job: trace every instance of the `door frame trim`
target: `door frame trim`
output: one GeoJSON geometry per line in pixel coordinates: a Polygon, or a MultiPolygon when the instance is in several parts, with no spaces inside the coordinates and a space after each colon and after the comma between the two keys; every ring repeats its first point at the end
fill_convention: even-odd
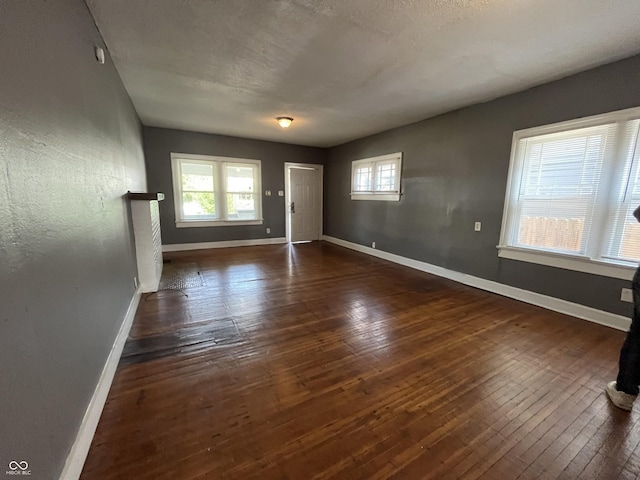
{"type": "Polygon", "coordinates": [[[285,232],[286,244],[291,242],[289,206],[290,202],[290,187],[289,170],[292,168],[300,168],[313,169],[319,171],[319,217],[318,221],[319,228],[317,241],[318,240],[322,239],[323,233],[323,165],[319,164],[315,164],[291,162],[285,162],[284,166],[285,186],[284,204],[285,222],[285,232]]]}

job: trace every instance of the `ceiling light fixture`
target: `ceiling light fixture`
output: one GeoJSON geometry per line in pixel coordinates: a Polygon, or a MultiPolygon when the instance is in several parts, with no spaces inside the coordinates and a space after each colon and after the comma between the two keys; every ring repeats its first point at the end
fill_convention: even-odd
{"type": "Polygon", "coordinates": [[[291,124],[294,118],[281,116],[280,117],[276,117],[276,119],[279,125],[283,128],[288,128],[291,124]]]}

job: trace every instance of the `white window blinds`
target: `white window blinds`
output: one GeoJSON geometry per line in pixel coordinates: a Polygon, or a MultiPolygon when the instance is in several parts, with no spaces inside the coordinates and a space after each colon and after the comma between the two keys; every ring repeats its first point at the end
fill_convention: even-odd
{"type": "Polygon", "coordinates": [[[514,133],[510,174],[500,248],[519,248],[614,263],[635,262],[640,261],[640,225],[631,214],[640,203],[640,178],[638,137],[640,108],[587,119],[514,133]]]}
{"type": "Polygon", "coordinates": [[[640,204],[640,120],[632,120],[621,126],[617,157],[619,157],[619,171],[613,173],[613,187],[609,220],[605,228],[611,233],[607,236],[604,246],[604,257],[609,259],[635,262],[640,260],[640,223],[633,217],[632,213],[640,204]]]}

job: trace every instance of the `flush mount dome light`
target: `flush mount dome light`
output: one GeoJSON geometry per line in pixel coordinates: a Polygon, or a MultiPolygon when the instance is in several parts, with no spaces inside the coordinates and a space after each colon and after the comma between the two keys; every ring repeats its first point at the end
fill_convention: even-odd
{"type": "Polygon", "coordinates": [[[294,118],[281,116],[280,117],[276,117],[276,119],[279,125],[283,128],[288,128],[291,124],[294,118]]]}

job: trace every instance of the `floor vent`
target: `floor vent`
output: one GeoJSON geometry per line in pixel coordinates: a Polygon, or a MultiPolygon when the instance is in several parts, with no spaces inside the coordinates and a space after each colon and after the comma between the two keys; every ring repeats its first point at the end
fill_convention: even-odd
{"type": "Polygon", "coordinates": [[[196,263],[169,263],[164,265],[163,271],[158,290],[180,290],[184,289],[205,286],[205,283],[198,266],[196,263]]]}

